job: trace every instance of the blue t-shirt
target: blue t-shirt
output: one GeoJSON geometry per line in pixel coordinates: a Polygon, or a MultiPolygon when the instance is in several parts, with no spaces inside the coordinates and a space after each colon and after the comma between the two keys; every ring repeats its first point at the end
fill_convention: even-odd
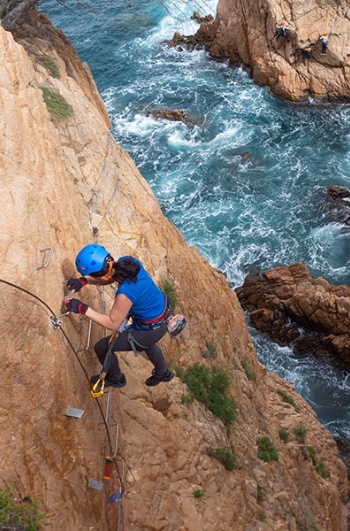
{"type": "Polygon", "coordinates": [[[133,303],[129,313],[133,317],[141,321],[149,321],[157,318],[164,312],[166,300],[164,293],[160,290],[153,280],[144,268],[141,262],[135,258],[130,256],[120,257],[118,261],[128,258],[133,259],[140,267],[136,282],[129,280],[124,280],[116,292],[116,295],[123,294],[133,303]]]}

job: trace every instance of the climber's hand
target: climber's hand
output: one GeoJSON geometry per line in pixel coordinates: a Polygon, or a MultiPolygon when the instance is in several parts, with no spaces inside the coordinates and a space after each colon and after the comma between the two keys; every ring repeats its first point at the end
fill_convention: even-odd
{"type": "Polygon", "coordinates": [[[67,299],[66,302],[66,309],[71,312],[85,315],[85,314],[89,307],[88,305],[81,302],[80,300],[72,298],[73,299],[67,299]]]}
{"type": "Polygon", "coordinates": [[[67,281],[67,287],[69,291],[75,290],[73,291],[77,292],[80,291],[82,287],[86,285],[88,283],[86,279],[83,277],[79,277],[81,278],[72,278],[67,281]]]}

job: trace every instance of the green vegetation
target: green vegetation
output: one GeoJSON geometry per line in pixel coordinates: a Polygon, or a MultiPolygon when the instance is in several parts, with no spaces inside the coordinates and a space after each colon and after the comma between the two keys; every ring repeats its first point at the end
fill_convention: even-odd
{"type": "Polygon", "coordinates": [[[292,405],[297,412],[301,411],[300,410],[300,409],[296,404],[292,397],[289,396],[285,391],[281,390],[277,390],[277,393],[282,397],[283,401],[287,403],[292,405]]]}
{"type": "Polygon", "coordinates": [[[177,305],[177,295],[175,286],[173,282],[168,279],[166,279],[161,282],[161,286],[160,287],[167,297],[170,303],[171,308],[174,313],[177,305]]]}
{"type": "Polygon", "coordinates": [[[316,466],[317,473],[318,472],[321,476],[321,477],[325,479],[329,477],[330,477],[330,473],[326,468],[323,462],[321,461],[319,461],[316,466]]]}
{"type": "Polygon", "coordinates": [[[265,489],[262,485],[258,484],[257,485],[257,502],[260,503],[264,501],[265,497],[265,489]]]}
{"type": "Polygon", "coordinates": [[[329,477],[330,475],[329,471],[325,468],[325,466],[323,462],[318,460],[317,457],[315,449],[311,446],[307,446],[308,450],[313,464],[318,473],[325,479],[329,477]]]}
{"type": "Polygon", "coordinates": [[[305,428],[301,426],[294,428],[294,433],[301,444],[305,442],[306,432],[305,428]]]}
{"type": "Polygon", "coordinates": [[[227,428],[236,419],[236,404],[227,395],[230,382],[230,378],[227,371],[214,366],[209,369],[197,362],[186,369],[176,368],[176,373],[188,387],[189,395],[189,400],[195,399],[201,402],[216,416],[222,420],[227,428]]]}
{"type": "Polygon", "coordinates": [[[294,512],[293,515],[295,519],[296,526],[298,531],[319,531],[319,530],[318,526],[314,523],[310,523],[306,520],[303,518],[299,518],[294,512]]]}
{"type": "Polygon", "coordinates": [[[219,449],[209,450],[209,455],[215,458],[221,462],[227,470],[238,470],[240,467],[236,456],[231,453],[230,451],[225,448],[217,448],[219,449]]]}
{"type": "Polygon", "coordinates": [[[43,93],[43,98],[48,110],[53,117],[59,120],[62,120],[69,117],[73,114],[73,109],[71,105],[58,93],[46,87],[40,87],[43,93]]]}
{"type": "Polygon", "coordinates": [[[205,490],[200,488],[194,489],[192,493],[195,498],[202,498],[205,494],[205,490]]]}
{"type": "Polygon", "coordinates": [[[38,502],[33,502],[28,499],[21,501],[17,498],[15,491],[16,485],[13,485],[12,487],[4,489],[0,489],[0,525],[1,529],[19,529],[25,531],[36,531],[40,529],[40,522],[47,516],[43,513],[40,513],[38,509],[38,502]]]}
{"type": "Polygon", "coordinates": [[[278,449],[276,448],[275,447],[267,435],[263,437],[261,437],[257,440],[258,448],[258,457],[267,463],[271,461],[278,461],[278,449]]]}
{"type": "Polygon", "coordinates": [[[259,514],[259,520],[261,521],[265,521],[267,517],[266,518],[266,513],[263,511],[262,510],[259,514]]]}
{"type": "Polygon", "coordinates": [[[316,456],[316,452],[314,448],[310,446],[308,448],[309,454],[313,463],[314,466],[316,466],[317,460],[316,456]]]}
{"type": "Polygon", "coordinates": [[[249,359],[245,358],[241,361],[241,364],[245,372],[248,379],[249,380],[253,382],[255,382],[255,375],[251,368],[251,364],[249,359]]]}
{"type": "Polygon", "coordinates": [[[287,431],[283,429],[280,429],[279,432],[279,436],[282,441],[286,444],[289,440],[289,435],[287,431]]]}
{"type": "Polygon", "coordinates": [[[57,79],[60,79],[61,75],[59,68],[55,62],[53,60],[46,56],[42,56],[39,60],[43,63],[47,70],[50,72],[51,76],[57,79]]]}
{"type": "Polygon", "coordinates": [[[206,341],[205,345],[206,349],[203,353],[202,351],[202,356],[206,359],[215,359],[217,355],[217,346],[215,342],[206,341]]]}

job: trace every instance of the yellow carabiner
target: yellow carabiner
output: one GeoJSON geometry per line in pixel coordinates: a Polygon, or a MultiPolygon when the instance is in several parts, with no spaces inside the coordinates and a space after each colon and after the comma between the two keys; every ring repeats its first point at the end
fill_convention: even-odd
{"type": "Polygon", "coordinates": [[[90,391],[90,394],[95,398],[99,397],[103,395],[104,391],[105,380],[101,378],[99,378],[90,391]]]}

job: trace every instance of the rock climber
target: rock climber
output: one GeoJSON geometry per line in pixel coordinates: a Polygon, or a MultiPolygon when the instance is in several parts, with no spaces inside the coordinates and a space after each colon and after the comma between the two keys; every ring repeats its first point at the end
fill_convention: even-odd
{"type": "Polygon", "coordinates": [[[286,42],[290,42],[287,34],[286,25],[284,21],[281,21],[279,25],[278,23],[277,26],[279,30],[279,32],[277,36],[277,40],[279,37],[283,37],[288,41],[286,42]]]}
{"type": "Polygon", "coordinates": [[[322,42],[322,48],[321,55],[326,55],[326,53],[328,46],[328,36],[327,32],[323,32],[325,33],[320,37],[320,39],[322,42]]]}
{"type": "Polygon", "coordinates": [[[307,47],[303,50],[304,56],[304,60],[311,59],[312,59],[312,49],[309,45],[309,47],[307,47]]]}
{"type": "MultiPolygon", "coordinates": [[[[114,341],[113,351],[128,351],[132,350],[129,333],[137,351],[145,351],[148,357],[154,366],[151,376],[145,380],[145,385],[153,387],[162,382],[168,382],[174,378],[174,373],[168,369],[161,349],[157,344],[167,331],[167,321],[170,311],[169,303],[164,293],[157,286],[138,259],[130,256],[124,256],[115,261],[109,252],[99,244],[90,244],[81,249],[76,258],[76,267],[82,277],[68,279],[67,288],[74,293],[80,291],[82,287],[88,284],[97,285],[118,284],[113,305],[108,316],[98,312],[76,298],[66,299],[66,309],[72,312],[85,315],[93,321],[107,329],[115,331],[119,329],[126,319],[132,318],[132,326],[126,330],[121,331],[114,341]]],[[[111,363],[105,378],[105,387],[112,387],[121,388],[127,384],[125,376],[120,370],[117,355],[111,357],[111,363]]],[[[103,364],[109,345],[109,336],[101,339],[95,344],[95,352],[101,364],[103,364]]],[[[91,377],[91,382],[96,383],[101,376],[97,375],[91,377]]]]}

